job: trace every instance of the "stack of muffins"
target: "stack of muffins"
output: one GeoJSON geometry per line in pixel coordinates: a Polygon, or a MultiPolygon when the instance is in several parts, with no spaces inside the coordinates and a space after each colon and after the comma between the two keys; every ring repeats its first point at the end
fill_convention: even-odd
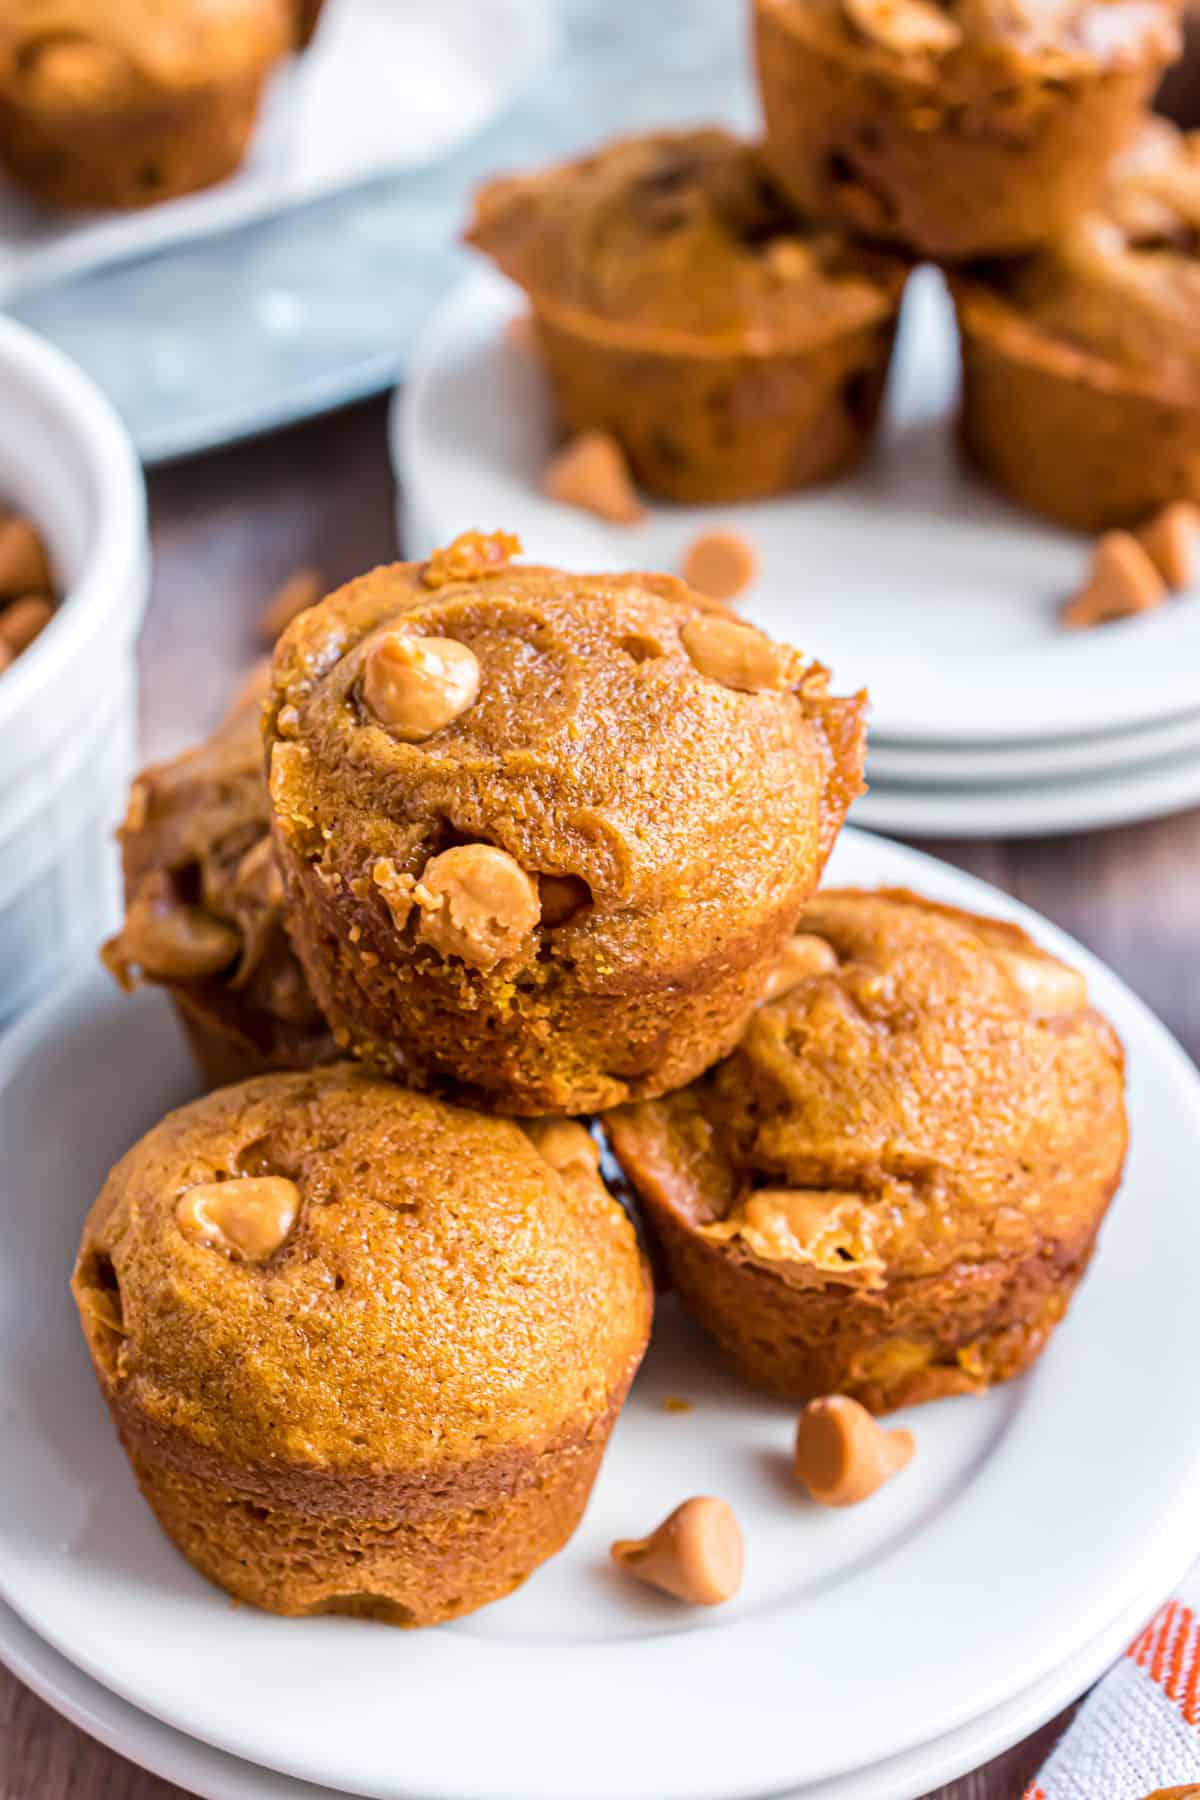
{"type": "Polygon", "coordinates": [[[496,180],[481,192],[468,238],[526,291],[563,429],[611,433],[644,488],[679,502],[731,502],[784,492],[840,473],[867,447],[878,414],[905,278],[919,259],[947,268],[963,340],[963,443],[978,465],[1022,504],[1083,530],[1135,525],[1173,500],[1200,500],[1200,142],[1146,111],[1162,71],[1180,51],[1179,0],[1056,0],[753,0],[764,130],[761,142],[742,142],[719,130],[649,133],[541,173],[496,180]]]}
{"type": "Polygon", "coordinates": [[[1120,1176],[1126,1141],[1121,1047],[1077,976],[1013,928],[896,892],[814,892],[862,774],[865,697],[832,697],[824,668],[667,575],[580,576],[524,564],[511,537],[469,532],[425,563],[381,567],[305,610],[280,637],[262,707],[245,699],[205,748],[138,778],[123,833],[129,915],[106,957],[121,979],[166,986],[210,1080],[229,1082],[161,1122],[115,1167],[85,1227],[73,1284],[97,1377],[148,1503],[193,1565],[241,1599],[284,1613],[346,1612],[414,1626],[455,1617],[510,1591],[571,1536],[650,1334],[652,1285],[632,1223],[602,1178],[599,1140],[606,1135],[680,1297],[748,1381],[799,1402],[829,1395],[879,1411],[948,1394],[978,1393],[1030,1365],[1065,1312],[1120,1176]]]}

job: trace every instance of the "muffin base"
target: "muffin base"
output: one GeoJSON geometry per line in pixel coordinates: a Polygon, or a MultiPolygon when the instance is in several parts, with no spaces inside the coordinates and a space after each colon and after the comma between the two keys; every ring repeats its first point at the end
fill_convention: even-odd
{"type": "Polygon", "coordinates": [[[492,1457],[482,1468],[443,1471],[433,1478],[366,1479],[240,1470],[161,1434],[147,1434],[115,1401],[109,1404],[141,1491],[167,1536],[197,1570],[238,1600],[287,1617],[340,1612],[403,1627],[427,1626],[463,1616],[512,1592],[571,1538],[581,1518],[632,1374],[612,1397],[608,1411],[539,1453],[533,1450],[492,1457]]]}
{"type": "Polygon", "coordinates": [[[86,113],[77,109],[37,113],[0,96],[0,165],[37,200],[62,208],[106,207],[135,210],[213,185],[231,175],[243,160],[256,124],[261,94],[269,69],[216,87],[198,88],[123,111],[86,113]]]}
{"type": "Polygon", "coordinates": [[[889,69],[886,53],[810,33],[785,22],[773,0],[755,0],[756,59],[766,126],[764,152],[778,180],[806,216],[837,222],[862,235],[945,260],[1028,249],[1049,238],[1097,197],[1110,159],[1133,135],[1168,57],[1147,58],[1135,66],[1095,68],[1032,83],[981,55],[953,53],[942,60],[936,80],[905,77],[899,57],[889,69]]]}
{"type": "Polygon", "coordinates": [[[517,989],[496,975],[483,977],[456,959],[421,950],[392,966],[389,986],[379,987],[379,958],[365,937],[359,946],[343,942],[340,896],[324,887],[316,870],[281,846],[280,861],[292,895],[288,931],[318,1002],[340,1046],[380,1072],[418,1088],[441,1089],[457,1102],[516,1116],[587,1113],[664,1093],[685,1084],[729,1051],[739,1038],[807,896],[803,894],[755,934],[725,946],[719,963],[661,972],[654,984],[612,977],[599,992],[574,984],[570,994],[539,982],[546,965],[536,965],[517,989]]]}
{"type": "Polygon", "coordinates": [[[588,329],[587,322],[534,304],[534,319],[561,424],[569,432],[597,429],[612,433],[624,448],[637,482],[648,491],[687,505],[752,500],[833,479],[854,465],[867,450],[876,423],[890,361],[902,283],[898,281],[888,317],[806,349],[757,354],[656,350],[588,329]]]}
{"type": "Polygon", "coordinates": [[[969,458],[1017,503],[1067,527],[1090,532],[1137,524],[1164,505],[1182,498],[1200,502],[1200,399],[1157,391],[1146,378],[1041,333],[986,288],[963,277],[952,282],[959,324],[963,368],[962,443],[969,458]]]}
{"type": "Polygon", "coordinates": [[[270,1048],[263,1048],[249,1035],[184,991],[170,990],[171,1001],[194,1060],[210,1089],[278,1071],[312,1068],[337,1059],[339,1052],[331,1034],[315,1035],[281,1028],[270,1048]]]}

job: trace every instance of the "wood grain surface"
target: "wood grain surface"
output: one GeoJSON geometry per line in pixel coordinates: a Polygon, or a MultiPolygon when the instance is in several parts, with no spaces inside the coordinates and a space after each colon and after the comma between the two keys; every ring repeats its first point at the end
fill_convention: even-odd
{"type": "MultiPolygon", "coordinates": [[[[166,755],[214,724],[235,679],[261,651],[256,624],[265,597],[299,564],[317,565],[332,585],[396,554],[393,487],[387,459],[384,406],[378,401],[272,438],[155,472],[150,487],[156,565],[153,599],[142,642],[142,739],[147,756],[166,755]]],[[[1194,978],[1200,942],[1200,810],[1155,824],[1056,840],[922,844],[926,848],[1011,892],[1074,934],[1113,966],[1165,1020],[1194,1057],[1200,1057],[1200,983],[1194,978]]],[[[183,1791],[136,1769],[68,1724],[0,1669],[0,1800],[177,1800],[183,1791]]],[[[942,1790],[929,1800],[1017,1800],[1065,1721],[1065,1715],[1006,1756],[942,1790]]]]}

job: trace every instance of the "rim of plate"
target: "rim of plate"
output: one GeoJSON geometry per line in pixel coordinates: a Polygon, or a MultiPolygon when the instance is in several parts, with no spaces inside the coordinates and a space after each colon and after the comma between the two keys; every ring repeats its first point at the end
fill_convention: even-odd
{"type": "MultiPolygon", "coordinates": [[[[758,622],[783,635],[803,625],[805,551],[817,507],[845,511],[836,537],[848,556],[860,541],[889,458],[871,459],[858,474],[807,494],[743,506],[685,507],[649,504],[643,525],[615,526],[552,502],[537,485],[552,438],[544,380],[531,358],[505,339],[504,326],[526,303],[513,285],[487,269],[471,275],[434,311],[415,348],[407,383],[393,412],[391,439],[394,466],[411,519],[427,526],[432,542],[406,545],[406,554],[418,557],[470,525],[515,529],[535,559],[568,568],[679,567],[685,545],[700,530],[720,522],[766,542],[794,515],[795,596],[789,583],[787,606],[796,618],[779,618],[783,599],[770,600],[758,622]],[[453,432],[442,419],[447,404],[456,408],[453,432]]],[[[956,655],[914,639],[881,671],[877,644],[844,658],[818,636],[811,648],[834,668],[836,686],[866,685],[871,690],[873,725],[881,737],[900,743],[936,741],[978,745],[1060,739],[1136,727],[1200,710],[1200,596],[1088,633],[1050,631],[1008,655],[987,652],[986,614],[956,655]]],[[[931,270],[919,270],[910,285],[890,392],[918,414],[942,415],[953,403],[957,365],[946,301],[931,270]]],[[[985,511],[1057,573],[1047,605],[1082,577],[1088,541],[1019,512],[967,476],[957,478],[985,511]]],[[[950,514],[931,514],[929,557],[934,564],[950,514]]],[[[751,592],[741,609],[756,620],[756,598],[751,592]]],[[[953,421],[946,416],[937,429],[949,440],[953,421]]],[[[983,553],[994,539],[981,527],[983,553]]]]}
{"type": "MultiPolygon", "coordinates": [[[[17,1531],[0,1515],[0,1593],[53,1647],[135,1706],[220,1749],[323,1785],[391,1800],[450,1800],[462,1794],[507,1800],[740,1800],[866,1766],[950,1731],[1049,1676],[1143,1593],[1168,1547],[1190,1555],[1200,1494],[1200,1420],[1193,1405],[1200,1353],[1188,1306],[1200,1239],[1200,1216],[1172,1174],[1200,1157],[1200,1078],[1179,1046],[1117,978],[1053,927],[995,890],[921,854],[849,831],[837,848],[833,881],[913,885],[952,902],[1018,919],[1081,966],[1131,1050],[1131,1100],[1136,1129],[1130,1176],[1067,1329],[1032,1377],[1012,1389],[1004,1426],[967,1486],[941,1505],[935,1528],[914,1530],[863,1569],[793,1602],[612,1642],[536,1643],[446,1629],[412,1638],[338,1620],[284,1621],[228,1605],[182,1565],[158,1586],[146,1573],[162,1554],[150,1515],[127,1525],[141,1547],[118,1568],[88,1561],[78,1544],[44,1541],[55,1513],[44,1492],[17,1531]],[[1129,1456],[1111,1421],[1136,1419],[1139,1455],[1129,1456]],[[854,1730],[845,1730],[848,1692],[854,1695],[854,1730]]],[[[76,987],[18,1026],[0,1046],[0,1087],[21,1073],[87,991],[76,987]]],[[[143,1117],[152,1087],[155,1043],[148,1045],[147,1086],[129,1101],[143,1117]]],[[[8,1433],[16,1453],[29,1426],[14,1403],[8,1433]]],[[[38,1381],[67,1380],[37,1359],[38,1381]]],[[[87,1119],[87,1094],[73,1095],[74,1117],[87,1119]]],[[[47,1153],[44,1179],[67,1171],[47,1153]]]]}
{"type": "Polygon", "coordinates": [[[1175,720],[1128,730],[1030,746],[1024,744],[994,748],[894,745],[873,736],[868,746],[867,775],[886,784],[943,787],[1006,787],[1015,783],[1095,776],[1107,772],[1130,771],[1147,763],[1200,750],[1200,714],[1189,714],[1175,720]]]}

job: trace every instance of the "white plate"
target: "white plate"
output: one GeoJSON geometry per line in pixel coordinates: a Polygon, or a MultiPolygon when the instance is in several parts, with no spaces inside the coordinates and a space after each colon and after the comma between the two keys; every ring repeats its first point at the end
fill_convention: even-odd
{"type": "Polygon", "coordinates": [[[1055,742],[985,748],[894,745],[872,735],[868,749],[867,778],[896,784],[941,787],[997,787],[1130,770],[1146,763],[1200,751],[1200,715],[1188,715],[1176,720],[1130,730],[1055,742]]]}
{"type": "MultiPolygon", "coordinates": [[[[177,1558],[139,1502],[89,1375],[65,1284],[81,1217],[115,1154],[193,1085],[172,1021],[156,997],[122,1001],[98,975],[85,979],[0,1043],[0,1132],[6,1171],[0,1194],[0,1405],[7,1477],[0,1485],[0,1595],[54,1647],[125,1699],[204,1742],[309,1781],[393,1800],[736,1800],[860,1768],[952,1731],[1050,1676],[1142,1596],[1167,1550],[1193,1554],[1200,1493],[1200,1339],[1193,1326],[1200,1215],[1179,1173],[1200,1161],[1200,1082],[1182,1051],[1117,980],[1046,925],[1041,939],[1081,961],[1131,1051],[1134,1148],[1127,1184],[1071,1320],[1032,1378],[982,1399],[927,1408],[913,1417],[921,1451],[911,1470],[868,1505],[846,1515],[821,1513],[799,1500],[785,1470],[793,1412],[736,1384],[669,1305],[582,1527],[568,1550],[511,1599],[448,1628],[412,1636],[342,1619],[286,1622],[230,1605],[177,1558]],[[745,1590],[727,1609],[693,1616],[620,1580],[607,1564],[607,1543],[705,1488],[727,1494],[742,1516],[750,1551],[745,1590]],[[667,1393],[698,1402],[687,1415],[663,1411],[667,1393]]],[[[902,883],[1031,922],[1031,914],[978,882],[915,854],[849,832],[837,849],[834,880],[902,883]]]]}
{"type": "Polygon", "coordinates": [[[1063,779],[1006,787],[908,787],[880,782],[853,804],[850,817],[858,827],[905,836],[958,838],[1048,836],[1106,828],[1170,815],[1200,804],[1200,751],[1090,778],[1063,779]]]}
{"type": "Polygon", "coordinates": [[[690,538],[715,522],[740,528],[759,550],[761,577],[741,607],[746,616],[833,665],[839,688],[870,687],[875,728],[886,740],[974,744],[1105,732],[1200,710],[1200,605],[1196,595],[1094,633],[1062,633],[1057,608],[1083,577],[1088,542],[1020,512],[963,470],[953,435],[957,363],[949,303],[934,271],[922,270],[911,285],[881,443],[862,471],[834,486],[759,504],[716,508],[653,507],[637,528],[614,526],[543,497],[538,484],[554,436],[545,382],[535,357],[505,341],[503,324],[524,303],[506,282],[482,272],[441,307],[416,355],[394,446],[411,526],[409,554],[420,555],[469,525],[504,526],[521,534],[542,560],[575,569],[624,567],[677,568],[690,538]]]}
{"type": "MultiPolygon", "coordinates": [[[[334,1800],[334,1791],[271,1772],[213,1749],[140,1712],[86,1676],[37,1637],[9,1608],[0,1605],[0,1661],[47,1703],[80,1728],[141,1767],[208,1800],[334,1800]]],[[[1129,1645],[1181,1571],[1165,1569],[1154,1589],[1061,1669],[1008,1704],[933,1742],[850,1775],[823,1781],[774,1800],[921,1800],[930,1790],[984,1764],[1035,1731],[1089,1687],[1129,1645]]]]}

